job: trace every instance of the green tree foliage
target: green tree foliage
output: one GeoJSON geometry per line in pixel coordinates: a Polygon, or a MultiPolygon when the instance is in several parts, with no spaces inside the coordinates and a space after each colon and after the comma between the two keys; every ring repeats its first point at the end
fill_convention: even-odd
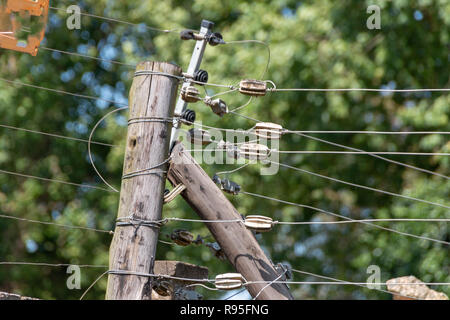
{"type": "MultiPolygon", "coordinates": [[[[271,54],[270,67],[264,78],[273,80],[279,88],[449,88],[449,68],[450,4],[449,0],[305,1],[278,0],[268,1],[178,1],[131,1],[79,0],[82,11],[133,22],[136,26],[83,17],[80,30],[67,30],[65,11],[51,11],[43,46],[133,64],[142,60],[169,61],[187,68],[194,43],[181,41],[176,33],[163,33],[146,29],[144,25],[165,29],[198,28],[202,19],[213,20],[226,41],[254,39],[270,43],[271,54]],[[381,30],[368,30],[366,9],[371,3],[381,7],[381,30]]],[[[274,262],[289,262],[294,268],[350,281],[365,282],[369,264],[381,267],[381,281],[409,274],[428,282],[450,282],[448,246],[403,236],[361,224],[341,225],[279,226],[257,238],[274,262]]],[[[386,94],[359,92],[336,93],[292,92],[271,94],[254,100],[241,114],[278,123],[291,130],[312,130],[449,131],[450,97],[445,93],[424,93],[386,94]]],[[[251,165],[231,176],[244,190],[320,208],[354,218],[449,218],[447,209],[355,188],[282,168],[275,176],[260,176],[259,165],[251,165]]],[[[0,173],[0,213],[23,218],[112,230],[118,206],[117,193],[16,177],[0,173]]],[[[125,66],[40,49],[37,57],[0,49],[1,77],[41,86],[100,97],[126,104],[133,70],[125,66]]],[[[0,82],[0,118],[2,124],[86,139],[95,123],[117,104],[68,96],[0,82]]],[[[0,219],[0,260],[107,265],[110,234],[0,219]]],[[[289,155],[281,155],[281,162],[332,177],[448,205],[450,185],[447,179],[420,172],[365,155],[289,155]]],[[[0,128],[0,169],[37,176],[104,187],[89,163],[86,143],[0,128]]],[[[208,70],[211,82],[230,84],[245,78],[260,78],[267,64],[268,52],[265,46],[256,43],[236,44],[207,48],[202,68],[208,70]]],[[[0,265],[0,289],[46,299],[78,299],[83,291],[66,289],[66,268],[0,265]]],[[[322,134],[313,136],[344,145],[371,151],[450,152],[450,144],[445,135],[406,135],[322,134]]],[[[114,186],[120,186],[127,112],[110,117],[96,132],[95,139],[120,147],[92,146],[96,166],[114,186]]],[[[331,221],[336,218],[315,211],[242,195],[229,198],[242,214],[261,214],[285,221],[331,221]]],[[[205,246],[180,247],[161,244],[158,248],[158,259],[180,260],[209,267],[211,276],[232,270],[231,264],[218,261],[205,246]]],[[[294,297],[310,299],[391,299],[388,294],[359,287],[331,286],[291,286],[294,297]]],[[[404,232],[450,241],[447,223],[377,223],[404,232]]],[[[220,119],[199,103],[194,106],[202,123],[217,127],[250,128],[255,123],[231,114],[220,119]]],[[[390,156],[395,160],[449,176],[449,157],[390,156]]],[[[342,150],[321,142],[296,135],[284,135],[280,146],[282,150],[342,150]]],[[[164,208],[164,216],[192,218],[197,217],[182,199],[177,199],[164,208]]],[[[161,240],[175,228],[189,229],[195,234],[208,235],[208,230],[199,224],[171,223],[163,227],[161,240]]],[[[102,273],[104,269],[82,269],[82,290],[102,273]]],[[[222,96],[232,108],[244,104],[248,98],[236,93],[222,96]]],[[[88,298],[104,298],[106,276],[88,293],[88,298]]],[[[209,175],[237,166],[203,165],[209,175]]],[[[69,2],[51,1],[51,6],[65,8],[69,2]]],[[[296,280],[320,280],[296,274],[296,280]]],[[[206,297],[219,298],[220,294],[203,292],[206,297]]],[[[208,95],[218,92],[217,88],[207,87],[208,95]]],[[[449,287],[438,287],[448,294],[449,287]]]]}

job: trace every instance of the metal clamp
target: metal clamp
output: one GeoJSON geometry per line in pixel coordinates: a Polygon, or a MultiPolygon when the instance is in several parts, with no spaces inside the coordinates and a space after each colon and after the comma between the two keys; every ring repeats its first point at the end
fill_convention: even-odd
{"type": "Polygon", "coordinates": [[[236,195],[241,191],[241,189],[240,185],[228,179],[221,179],[218,175],[214,175],[212,180],[215,183],[220,187],[220,189],[226,192],[231,194],[236,195]]]}
{"type": "Polygon", "coordinates": [[[197,102],[202,99],[201,98],[198,89],[191,85],[190,86],[184,87],[181,90],[181,97],[183,101],[189,103],[193,103],[197,102]]]}
{"type": "Polygon", "coordinates": [[[229,112],[227,104],[222,100],[221,99],[217,99],[213,100],[209,97],[208,96],[204,98],[204,103],[210,107],[214,113],[221,117],[229,112]]]}
{"type": "Polygon", "coordinates": [[[192,233],[186,230],[180,229],[175,229],[170,236],[171,240],[175,243],[181,246],[186,246],[190,245],[194,241],[194,237],[192,233]]]}

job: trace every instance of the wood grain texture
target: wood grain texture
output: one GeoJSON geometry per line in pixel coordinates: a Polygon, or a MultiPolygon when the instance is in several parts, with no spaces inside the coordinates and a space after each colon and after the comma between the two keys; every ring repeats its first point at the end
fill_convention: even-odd
{"type": "MultiPolygon", "coordinates": [[[[181,194],[187,202],[203,220],[227,220],[240,219],[241,216],[211,179],[195,161],[189,153],[184,151],[182,144],[178,143],[172,151],[172,158],[169,171],[168,178],[172,185],[184,184],[187,188],[181,194]]],[[[225,253],[228,259],[239,273],[241,273],[248,282],[255,281],[274,281],[278,276],[271,263],[262,250],[251,232],[239,223],[210,223],[204,222],[225,253]]],[[[259,295],[258,300],[284,300],[293,299],[287,287],[283,284],[271,284],[259,295]]],[[[254,297],[267,285],[261,283],[247,286],[248,291],[254,297]]]]}
{"type": "MultiPolygon", "coordinates": [[[[110,270],[126,270],[136,272],[152,273],[159,229],[143,226],[124,226],[116,228],[110,249],[110,259],[109,264],[110,270]]],[[[164,122],[138,122],[129,125],[128,130],[123,172],[124,175],[158,165],[168,158],[168,148],[171,124],[164,122]]],[[[132,215],[133,218],[152,221],[161,219],[165,181],[165,174],[155,172],[167,170],[167,164],[154,170],[152,174],[142,175],[122,180],[118,213],[118,219],[132,215]]],[[[129,102],[130,106],[129,119],[148,117],[168,118],[172,116],[178,84],[176,79],[162,75],[142,75],[134,78],[130,92],[129,102]]],[[[127,275],[113,275],[109,274],[106,299],[140,300],[145,299],[151,299],[151,278],[127,275]]],[[[181,75],[181,69],[173,64],[157,62],[143,62],[138,65],[136,71],[151,71],[169,73],[177,76],[181,75]]]]}

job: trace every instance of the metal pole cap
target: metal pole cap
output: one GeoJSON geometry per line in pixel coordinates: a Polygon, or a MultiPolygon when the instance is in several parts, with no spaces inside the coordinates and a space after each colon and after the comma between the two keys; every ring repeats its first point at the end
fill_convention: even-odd
{"type": "Polygon", "coordinates": [[[214,23],[210,21],[206,20],[202,20],[201,27],[206,27],[204,28],[212,29],[214,27],[214,23]]]}

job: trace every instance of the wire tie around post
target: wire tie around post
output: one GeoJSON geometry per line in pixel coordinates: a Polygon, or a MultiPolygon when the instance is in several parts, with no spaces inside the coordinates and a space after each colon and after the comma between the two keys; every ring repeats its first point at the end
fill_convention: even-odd
{"type": "Polygon", "coordinates": [[[154,122],[171,123],[173,120],[173,118],[169,117],[142,117],[140,118],[130,118],[128,121],[128,126],[132,124],[150,122],[154,122]]]}
{"type": "Polygon", "coordinates": [[[156,221],[139,219],[135,218],[131,215],[127,217],[118,218],[116,221],[116,226],[118,227],[133,226],[137,229],[142,226],[159,229],[164,225],[166,224],[168,220],[167,219],[157,220],[156,221]]]}
{"type": "Polygon", "coordinates": [[[179,76],[167,73],[162,72],[150,71],[137,71],[134,73],[134,77],[136,77],[146,75],[156,75],[165,76],[179,80],[183,80],[184,78],[183,76],[179,76]]]}
{"type": "Polygon", "coordinates": [[[167,163],[171,160],[171,156],[168,157],[168,158],[159,164],[156,165],[152,167],[140,170],[134,172],[128,173],[122,176],[122,179],[127,179],[138,176],[154,174],[161,173],[167,173],[167,171],[151,171],[158,167],[162,166],[167,163]]]}

